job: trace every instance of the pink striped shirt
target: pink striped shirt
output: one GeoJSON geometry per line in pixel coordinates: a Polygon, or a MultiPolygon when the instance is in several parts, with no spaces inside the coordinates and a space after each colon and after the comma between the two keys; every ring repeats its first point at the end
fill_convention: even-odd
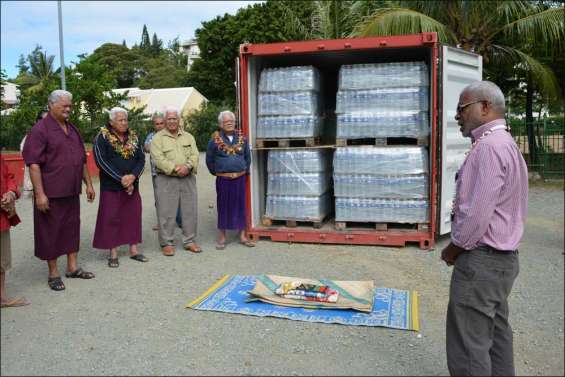
{"type": "MultiPolygon", "coordinates": [[[[528,176],[526,164],[510,133],[499,127],[490,134],[481,139],[472,149],[457,174],[456,189],[456,198],[454,206],[454,217],[452,223],[451,239],[454,244],[467,250],[473,249],[480,245],[487,245],[499,250],[516,250],[522,237],[526,218],[528,193],[528,176]]],[[[505,125],[505,119],[496,119],[471,131],[473,141],[479,139],[484,132],[497,126],[505,125]]]]}

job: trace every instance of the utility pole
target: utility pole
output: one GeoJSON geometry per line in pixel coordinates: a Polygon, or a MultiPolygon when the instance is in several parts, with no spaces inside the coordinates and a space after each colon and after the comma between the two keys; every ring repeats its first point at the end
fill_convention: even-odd
{"type": "Polygon", "coordinates": [[[62,11],[61,0],[57,0],[58,7],[58,11],[59,33],[59,40],[60,58],[61,80],[61,88],[66,91],[65,74],[64,53],[63,40],[63,36],[62,15],[62,11]]]}

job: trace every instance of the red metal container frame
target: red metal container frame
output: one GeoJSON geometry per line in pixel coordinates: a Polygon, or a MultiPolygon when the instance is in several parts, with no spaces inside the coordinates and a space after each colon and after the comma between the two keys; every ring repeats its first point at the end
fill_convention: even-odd
{"type": "Polygon", "coordinates": [[[422,249],[428,249],[433,247],[436,233],[437,183],[437,176],[438,110],[438,62],[439,46],[435,32],[410,35],[311,41],[289,42],[266,44],[244,44],[240,46],[240,88],[242,129],[245,135],[249,136],[249,111],[247,94],[249,89],[248,66],[248,57],[253,56],[269,56],[311,53],[321,51],[338,51],[380,49],[411,47],[427,47],[431,49],[431,61],[432,79],[430,85],[432,96],[430,144],[429,150],[431,163],[430,182],[430,225],[428,231],[407,232],[400,230],[379,231],[375,230],[348,230],[344,231],[332,230],[282,227],[275,229],[263,227],[253,227],[251,221],[251,191],[250,178],[247,176],[247,232],[252,239],[256,240],[262,237],[269,237],[273,241],[315,243],[379,245],[388,246],[403,246],[408,242],[417,242],[422,249]]]}

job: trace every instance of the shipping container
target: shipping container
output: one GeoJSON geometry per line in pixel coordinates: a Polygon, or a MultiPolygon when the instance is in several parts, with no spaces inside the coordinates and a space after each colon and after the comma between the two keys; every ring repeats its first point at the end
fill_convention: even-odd
{"type": "MultiPolygon", "coordinates": [[[[258,44],[244,44],[240,46],[240,54],[237,63],[237,94],[239,123],[248,139],[252,154],[252,163],[247,188],[247,230],[252,240],[269,239],[273,241],[317,243],[402,246],[413,242],[423,249],[432,248],[437,237],[450,232],[451,210],[455,187],[455,174],[463,161],[470,144],[461,134],[454,118],[459,95],[463,88],[471,82],[482,79],[482,59],[478,55],[438,43],[436,33],[422,33],[413,35],[258,44]],[[415,118],[419,122],[430,123],[425,137],[414,141],[414,147],[423,147],[427,152],[425,175],[419,175],[417,185],[426,184],[425,190],[414,189],[427,203],[426,219],[413,224],[369,222],[359,223],[336,222],[332,215],[320,221],[311,223],[281,222],[265,219],[268,192],[268,152],[274,150],[327,149],[333,152],[350,144],[336,133],[336,100],[341,70],[352,65],[384,63],[403,63],[424,61],[425,94],[426,115],[415,118]],[[313,66],[321,84],[311,88],[319,92],[320,100],[311,102],[315,108],[320,108],[320,114],[324,127],[320,137],[297,144],[289,140],[269,144],[257,134],[259,103],[259,80],[262,71],[277,73],[275,68],[313,66]]],[[[347,198],[334,198],[332,214],[335,214],[335,205],[347,205],[347,198]]],[[[356,181],[382,185],[382,181],[368,180],[361,175],[356,181]]],[[[400,138],[392,143],[402,147],[405,139],[400,138]]],[[[383,205],[388,199],[367,201],[383,205]]],[[[339,122],[356,121],[344,116],[339,122]]],[[[376,138],[373,146],[378,147],[380,139],[376,138]]],[[[344,178],[339,175],[333,178],[337,180],[344,178]]]]}

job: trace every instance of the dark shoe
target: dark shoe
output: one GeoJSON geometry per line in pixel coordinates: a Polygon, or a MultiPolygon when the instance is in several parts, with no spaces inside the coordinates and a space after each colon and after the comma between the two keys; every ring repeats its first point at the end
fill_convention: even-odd
{"type": "Polygon", "coordinates": [[[48,280],[48,285],[52,290],[56,291],[60,291],[65,290],[65,286],[60,276],[56,276],[58,277],[49,277],[48,280]]]}
{"type": "Polygon", "coordinates": [[[191,252],[195,253],[199,253],[203,251],[202,250],[195,242],[190,242],[192,243],[184,244],[183,247],[184,249],[191,252]]]}
{"type": "Polygon", "coordinates": [[[92,279],[96,276],[93,273],[85,271],[81,268],[77,268],[74,272],[68,272],[64,275],[68,278],[92,279]]]}
{"type": "Polygon", "coordinates": [[[119,259],[117,258],[108,258],[108,266],[111,268],[115,268],[119,267],[119,259]]]}
{"type": "Polygon", "coordinates": [[[142,254],[135,254],[137,255],[130,256],[130,260],[131,259],[141,262],[147,262],[150,260],[142,254]]]}

